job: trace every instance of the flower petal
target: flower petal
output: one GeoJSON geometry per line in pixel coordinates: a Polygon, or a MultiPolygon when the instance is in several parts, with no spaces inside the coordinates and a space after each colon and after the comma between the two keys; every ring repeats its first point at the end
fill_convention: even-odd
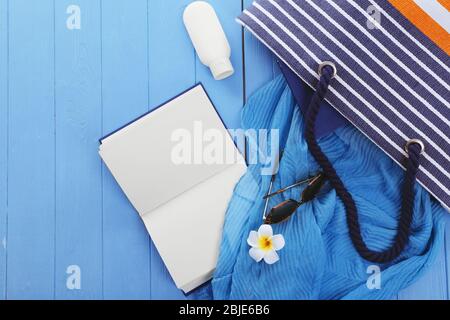
{"type": "Polygon", "coordinates": [[[264,225],[261,225],[258,231],[259,238],[260,237],[264,237],[264,236],[268,237],[272,237],[273,233],[273,230],[271,226],[267,224],[262,224],[264,225]]]}
{"type": "Polygon", "coordinates": [[[272,236],[272,242],[274,250],[281,250],[285,245],[285,241],[283,235],[279,234],[272,236]]]}
{"type": "Polygon", "coordinates": [[[256,248],[251,248],[249,251],[249,255],[257,262],[259,262],[264,258],[265,252],[260,249],[256,248]]]}
{"type": "Polygon", "coordinates": [[[258,247],[258,239],[259,241],[258,233],[255,231],[251,231],[247,240],[247,242],[250,246],[254,247],[258,247]]]}
{"type": "Polygon", "coordinates": [[[267,251],[264,257],[264,261],[268,264],[273,264],[279,260],[279,257],[275,250],[267,251]]]}

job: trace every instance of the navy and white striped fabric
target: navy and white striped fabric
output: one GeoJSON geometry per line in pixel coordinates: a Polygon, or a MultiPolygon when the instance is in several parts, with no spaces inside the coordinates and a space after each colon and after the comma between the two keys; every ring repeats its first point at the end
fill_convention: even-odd
{"type": "Polygon", "coordinates": [[[448,210],[450,203],[450,57],[417,29],[385,0],[262,0],[256,2],[239,16],[238,21],[256,36],[310,86],[314,87],[318,80],[318,65],[325,60],[336,63],[338,73],[327,94],[328,102],[396,161],[402,165],[406,156],[404,146],[411,139],[421,139],[426,147],[418,176],[419,182],[437,198],[448,210]],[[371,16],[366,11],[372,5],[381,13],[381,21],[377,28],[368,28],[371,16]]]}

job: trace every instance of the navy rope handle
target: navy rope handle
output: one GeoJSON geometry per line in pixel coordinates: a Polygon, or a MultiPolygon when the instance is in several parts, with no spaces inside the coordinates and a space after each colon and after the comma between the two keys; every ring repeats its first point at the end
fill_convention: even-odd
{"type": "Polygon", "coordinates": [[[331,65],[325,65],[318,71],[321,75],[315,92],[308,108],[306,116],[305,137],[309,150],[327,177],[331,185],[335,190],[337,195],[343,202],[346,212],[347,223],[351,240],[355,248],[361,257],[369,261],[377,263],[386,263],[392,261],[398,257],[408,243],[410,236],[414,202],[414,187],[420,163],[420,159],[423,148],[420,141],[412,140],[407,144],[406,148],[408,155],[406,159],[406,173],[403,184],[403,191],[401,211],[396,235],[393,240],[391,247],[381,252],[373,251],[367,246],[362,237],[356,204],[351,195],[336,172],[333,166],[318,144],[315,133],[315,122],[320,109],[320,104],[324,99],[329,87],[330,82],[334,76],[335,70],[331,65]]]}

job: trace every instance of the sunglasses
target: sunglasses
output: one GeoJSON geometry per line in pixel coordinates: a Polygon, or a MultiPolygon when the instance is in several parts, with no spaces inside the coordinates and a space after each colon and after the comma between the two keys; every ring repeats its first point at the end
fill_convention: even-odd
{"type": "Polygon", "coordinates": [[[272,175],[268,193],[262,198],[267,201],[265,203],[263,218],[265,224],[276,224],[284,221],[290,218],[301,205],[309,201],[313,200],[322,188],[326,180],[324,173],[318,173],[316,176],[297,182],[287,187],[278,190],[272,193],[272,189],[275,175],[272,175]],[[304,184],[308,184],[303,191],[299,201],[293,199],[285,200],[271,209],[267,215],[269,199],[276,195],[281,194],[293,188],[300,186],[304,184]]]}

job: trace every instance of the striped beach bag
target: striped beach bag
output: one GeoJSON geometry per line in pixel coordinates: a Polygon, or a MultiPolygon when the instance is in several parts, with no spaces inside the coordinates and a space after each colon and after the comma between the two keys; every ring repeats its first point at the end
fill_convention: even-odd
{"type": "Polygon", "coordinates": [[[264,44],[297,76],[315,90],[305,115],[305,137],[310,151],[329,179],[330,183],[345,206],[350,237],[359,254],[367,260],[381,263],[391,261],[398,257],[408,242],[413,209],[414,185],[416,180],[425,188],[448,210],[450,206],[450,37],[450,0],[260,0],[255,2],[239,16],[238,21],[264,44]],[[404,184],[401,188],[403,197],[397,233],[391,247],[382,252],[370,251],[361,234],[358,218],[358,208],[330,162],[317,143],[315,127],[322,100],[327,101],[333,108],[355,126],[405,170],[404,184]]]}

